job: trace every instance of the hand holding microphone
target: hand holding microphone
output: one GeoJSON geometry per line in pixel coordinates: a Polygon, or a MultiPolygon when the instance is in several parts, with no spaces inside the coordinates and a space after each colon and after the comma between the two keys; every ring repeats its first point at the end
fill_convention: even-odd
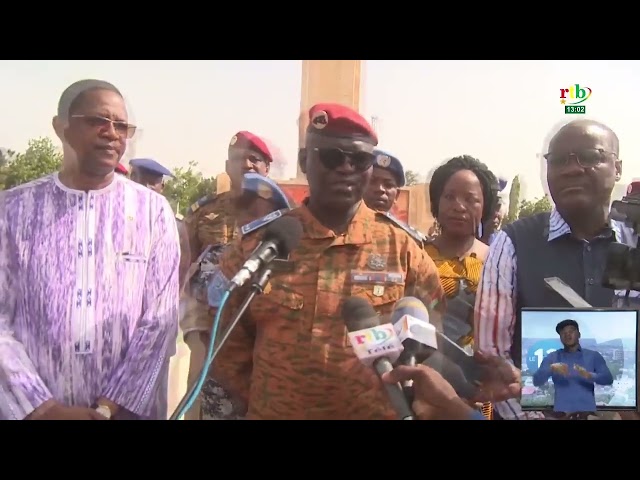
{"type": "MultiPolygon", "coordinates": [[[[400,365],[411,366],[422,363],[438,372],[453,388],[458,395],[469,400],[475,396],[477,375],[476,368],[471,358],[465,352],[443,335],[429,322],[429,314],[423,302],[415,297],[404,297],[396,302],[391,317],[391,321],[394,325],[397,334],[403,345],[404,349],[399,359],[400,365]]],[[[413,400],[413,390],[411,386],[411,380],[407,380],[402,384],[408,399],[413,400]]]]}
{"type": "MultiPolygon", "coordinates": [[[[459,396],[475,402],[498,401],[519,397],[521,391],[520,372],[503,358],[496,356],[488,356],[478,352],[471,356],[440,332],[436,331],[435,327],[429,323],[429,314],[424,304],[416,297],[405,297],[396,302],[391,320],[404,347],[400,360],[401,365],[411,366],[422,363],[436,370],[454,389],[459,396]]],[[[405,389],[408,389],[408,382],[405,382],[405,389]]]]}
{"type": "Polygon", "coordinates": [[[382,381],[391,384],[413,382],[414,397],[412,407],[419,420],[466,420],[471,419],[475,410],[460,398],[450,383],[446,380],[436,370],[424,365],[416,366],[399,366],[382,376],[382,381]]]}
{"type": "MultiPolygon", "coordinates": [[[[373,367],[379,378],[393,370],[393,364],[400,356],[403,349],[403,345],[396,335],[392,323],[380,324],[380,319],[370,303],[362,298],[352,297],[344,302],[342,309],[342,316],[346,325],[350,342],[356,355],[365,365],[373,367]]],[[[403,420],[414,420],[414,415],[400,385],[396,382],[386,382],[384,386],[390,401],[399,418],[403,420]]]]}

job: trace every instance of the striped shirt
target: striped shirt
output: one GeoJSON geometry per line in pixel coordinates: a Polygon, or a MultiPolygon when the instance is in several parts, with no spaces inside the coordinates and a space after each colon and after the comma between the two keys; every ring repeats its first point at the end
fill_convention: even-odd
{"type": "MultiPolygon", "coordinates": [[[[491,244],[489,253],[484,265],[481,281],[477,291],[475,310],[475,330],[476,348],[480,351],[510,359],[510,350],[512,345],[516,321],[517,277],[517,261],[515,248],[510,238],[504,231],[500,231],[491,244]]],[[[539,418],[540,414],[536,412],[523,413],[517,400],[512,399],[495,405],[497,411],[503,419],[514,419],[539,418]]],[[[549,218],[549,226],[548,243],[571,232],[570,227],[554,207],[549,218]]],[[[617,241],[635,247],[638,238],[631,228],[620,222],[611,221],[610,226],[617,241]]],[[[617,296],[624,295],[624,292],[616,292],[617,296]]],[[[637,296],[639,292],[632,292],[632,296],[637,296]]]]}

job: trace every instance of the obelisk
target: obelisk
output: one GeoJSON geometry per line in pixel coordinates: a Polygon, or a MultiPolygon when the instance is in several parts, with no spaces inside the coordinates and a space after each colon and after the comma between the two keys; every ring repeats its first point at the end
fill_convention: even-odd
{"type": "MultiPolygon", "coordinates": [[[[339,103],[360,111],[361,102],[361,74],[362,60],[302,60],[302,67],[301,110],[299,117],[299,146],[304,145],[305,132],[308,125],[308,109],[316,103],[326,102],[339,103]]],[[[297,166],[297,178],[305,178],[297,166]]]]}

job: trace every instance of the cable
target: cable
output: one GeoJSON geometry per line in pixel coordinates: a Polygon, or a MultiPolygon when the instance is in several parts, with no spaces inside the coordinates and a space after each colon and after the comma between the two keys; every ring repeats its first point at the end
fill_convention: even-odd
{"type": "Polygon", "coordinates": [[[200,372],[197,382],[189,390],[181,402],[178,408],[171,417],[170,420],[177,420],[184,416],[186,412],[192,408],[193,404],[198,397],[207,377],[210,366],[214,357],[214,348],[221,318],[223,310],[230,295],[230,290],[226,290],[222,296],[220,304],[217,309],[210,335],[206,358],[203,367],[200,372]]]}

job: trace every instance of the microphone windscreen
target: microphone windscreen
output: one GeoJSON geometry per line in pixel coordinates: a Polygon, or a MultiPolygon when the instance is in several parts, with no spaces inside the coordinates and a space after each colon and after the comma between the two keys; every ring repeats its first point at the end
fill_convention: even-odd
{"type": "Polygon", "coordinates": [[[466,399],[472,399],[476,391],[476,387],[467,380],[462,369],[439,351],[433,351],[426,360],[423,361],[422,364],[430,367],[437,371],[454,389],[459,396],[466,399]]]}
{"type": "Polygon", "coordinates": [[[279,218],[268,225],[263,238],[264,241],[272,241],[279,246],[279,257],[285,257],[299,245],[302,236],[303,230],[301,223],[297,218],[288,215],[279,218]]]}
{"type": "Polygon", "coordinates": [[[376,312],[369,302],[362,298],[354,297],[350,297],[342,304],[341,315],[349,332],[352,332],[375,327],[380,324],[380,320],[376,312]]]}
{"type": "Polygon", "coordinates": [[[391,317],[391,323],[395,325],[402,317],[406,315],[425,322],[429,324],[429,314],[426,307],[422,301],[415,297],[408,296],[402,298],[396,302],[391,317]]]}

